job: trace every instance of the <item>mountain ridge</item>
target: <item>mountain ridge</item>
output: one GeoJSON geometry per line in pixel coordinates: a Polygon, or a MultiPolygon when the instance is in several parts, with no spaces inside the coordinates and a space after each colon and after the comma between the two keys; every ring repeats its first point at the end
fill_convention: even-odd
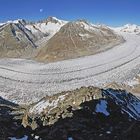
{"type": "Polygon", "coordinates": [[[139,140],[140,136],[138,132],[140,130],[139,123],[140,115],[140,111],[139,107],[140,105],[140,101],[137,97],[126,91],[122,90],[104,89],[100,89],[95,87],[89,86],[91,87],[82,87],[73,91],[68,91],[64,92],[48,97],[44,97],[41,101],[36,104],[28,106],[19,106],[8,101],[0,97],[0,104],[1,108],[0,113],[0,119],[1,131],[0,132],[1,138],[6,139],[14,140],[23,139],[27,140],[46,139],[50,140],[59,139],[64,140],[68,139],[79,140],[93,139],[97,140],[102,139],[102,140],[115,139],[139,140]],[[34,113],[32,111],[33,109],[34,113]],[[41,110],[41,112],[38,111],[41,110]]]}
{"type": "Polygon", "coordinates": [[[75,21],[69,21],[61,20],[55,17],[49,17],[46,19],[35,22],[30,22],[23,19],[20,19],[12,21],[8,21],[4,23],[0,23],[0,51],[1,49],[0,57],[3,58],[7,57],[10,58],[28,58],[43,62],[51,62],[75,58],[84,56],[93,55],[99,52],[104,51],[113,47],[125,41],[117,32],[126,32],[140,35],[140,27],[136,25],[132,25],[128,24],[122,27],[117,28],[113,28],[102,24],[98,24],[96,25],[85,20],[80,19],[75,21]],[[7,30],[7,25],[9,27],[7,30]]]}

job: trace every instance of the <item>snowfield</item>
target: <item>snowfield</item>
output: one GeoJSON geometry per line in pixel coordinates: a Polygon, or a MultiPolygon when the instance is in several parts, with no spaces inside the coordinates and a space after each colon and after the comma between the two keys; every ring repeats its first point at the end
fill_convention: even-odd
{"type": "Polygon", "coordinates": [[[99,102],[96,106],[96,112],[98,113],[102,113],[107,116],[111,115],[110,114],[107,110],[107,103],[108,105],[107,101],[103,100],[101,100],[100,103],[99,102]]]}
{"type": "Polygon", "coordinates": [[[135,34],[120,32],[119,33],[125,38],[126,42],[111,49],[101,53],[94,55],[80,58],[76,59],[62,61],[48,64],[40,63],[31,60],[19,59],[0,59],[0,96],[9,100],[16,103],[22,104],[26,104],[38,101],[45,96],[55,94],[59,92],[67,90],[71,90],[83,86],[90,86],[90,85],[102,87],[112,82],[123,83],[132,79],[138,74],[140,73],[140,36],[135,34]]]}

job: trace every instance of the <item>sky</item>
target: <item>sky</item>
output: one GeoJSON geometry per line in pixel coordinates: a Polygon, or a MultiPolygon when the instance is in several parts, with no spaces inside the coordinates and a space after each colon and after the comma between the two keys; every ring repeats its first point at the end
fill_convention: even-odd
{"type": "Polygon", "coordinates": [[[114,26],[118,26],[129,23],[133,24],[132,23],[140,25],[140,0],[0,0],[0,22],[4,22],[8,20],[21,19],[29,20],[32,21],[36,21],[38,20],[47,18],[48,16],[52,16],[56,17],[60,19],[68,20],[85,19],[91,22],[96,23],[100,23],[109,25],[114,26]]]}

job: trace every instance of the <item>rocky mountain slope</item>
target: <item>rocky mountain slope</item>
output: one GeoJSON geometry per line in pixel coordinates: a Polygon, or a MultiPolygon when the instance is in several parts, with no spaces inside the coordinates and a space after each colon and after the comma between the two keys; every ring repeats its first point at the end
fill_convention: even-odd
{"type": "Polygon", "coordinates": [[[49,97],[44,98],[38,102],[29,106],[24,109],[14,104],[10,103],[3,99],[0,100],[0,105],[4,107],[0,111],[0,121],[1,129],[0,133],[1,139],[6,139],[17,140],[21,138],[25,140],[55,140],[53,139],[64,140],[68,139],[77,140],[92,140],[93,138],[96,140],[108,140],[113,139],[118,140],[122,139],[123,140],[139,140],[140,138],[139,132],[140,128],[139,122],[140,116],[140,102],[139,98],[123,90],[103,89],[92,87],[82,87],[82,88],[72,91],[63,92],[49,97]],[[8,119],[4,120],[2,119],[5,114],[2,112],[6,112],[6,106],[8,106],[7,113],[6,115],[8,119]]]}
{"type": "Polygon", "coordinates": [[[39,52],[36,58],[36,60],[45,61],[49,61],[47,62],[62,60],[75,58],[79,57],[84,56],[95,54],[108,49],[123,42],[124,41],[122,37],[116,34],[115,33],[114,31],[109,28],[105,26],[99,26],[91,24],[83,20],[79,20],[79,21],[70,22],[63,26],[47,43],[39,52]]]}
{"type": "Polygon", "coordinates": [[[19,21],[9,22],[0,26],[0,57],[13,57],[28,56],[29,54],[29,57],[31,52],[32,54],[33,48],[37,47],[34,42],[36,41],[36,37],[26,28],[25,27],[26,22],[23,20],[17,20],[19,21]]]}
{"type": "Polygon", "coordinates": [[[48,39],[52,37],[66,22],[67,21],[62,21],[52,17],[50,17],[46,20],[35,23],[33,23],[23,20],[8,21],[8,22],[1,24],[0,25],[0,57],[10,57],[15,58],[13,57],[20,58],[18,57],[30,58],[35,55],[34,54],[34,53],[40,45],[41,47],[44,41],[46,43],[48,39]]]}

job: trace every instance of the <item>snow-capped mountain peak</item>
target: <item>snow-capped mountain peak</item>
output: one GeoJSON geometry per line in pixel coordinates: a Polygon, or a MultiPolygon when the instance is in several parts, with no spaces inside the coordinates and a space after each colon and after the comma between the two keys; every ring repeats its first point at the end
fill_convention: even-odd
{"type": "Polygon", "coordinates": [[[139,26],[135,24],[133,24],[127,23],[129,24],[125,24],[124,27],[129,28],[137,28],[139,26]]]}
{"type": "Polygon", "coordinates": [[[68,21],[57,19],[59,18],[53,17],[48,17],[47,22],[57,23],[62,24],[66,24],[68,21]]]}
{"type": "Polygon", "coordinates": [[[0,23],[0,26],[7,24],[21,24],[25,25],[26,23],[27,22],[23,19],[18,19],[16,20],[10,20],[6,22],[0,23]]]}
{"type": "Polygon", "coordinates": [[[9,23],[18,23],[23,21],[23,19],[18,19],[16,20],[12,20],[14,21],[11,20],[6,22],[9,23]]]}
{"type": "Polygon", "coordinates": [[[135,34],[140,34],[140,26],[135,24],[127,24],[121,27],[113,28],[114,30],[128,33],[135,34]]]}
{"type": "Polygon", "coordinates": [[[122,30],[122,31],[132,33],[136,33],[140,32],[140,27],[138,25],[132,24],[126,24],[126,26],[125,24],[122,30]]]}
{"type": "Polygon", "coordinates": [[[45,44],[46,44],[46,42],[58,32],[62,26],[63,26],[67,23],[69,22],[67,21],[61,20],[55,17],[48,17],[47,19],[39,21],[39,22],[28,24],[27,23],[26,28],[32,32],[39,40],[37,42],[36,41],[37,45],[42,46],[45,44]]]}
{"type": "Polygon", "coordinates": [[[37,24],[37,25],[41,30],[45,32],[50,32],[48,33],[52,32],[50,33],[57,33],[55,32],[59,31],[60,28],[67,23],[67,21],[56,19],[58,18],[53,17],[49,17],[46,22],[40,23],[37,24]]]}

